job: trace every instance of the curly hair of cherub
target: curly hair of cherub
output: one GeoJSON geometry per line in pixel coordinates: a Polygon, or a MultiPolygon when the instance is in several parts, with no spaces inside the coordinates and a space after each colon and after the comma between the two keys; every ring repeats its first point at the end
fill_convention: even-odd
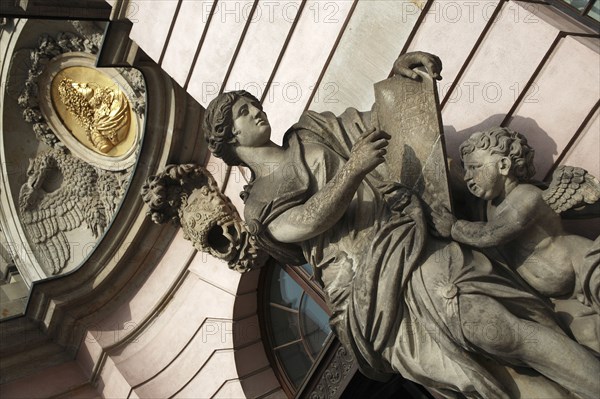
{"type": "Polygon", "coordinates": [[[471,137],[461,144],[459,148],[461,160],[467,155],[478,149],[487,150],[493,154],[497,154],[507,157],[511,160],[511,171],[518,181],[523,182],[529,181],[536,173],[535,167],[533,163],[534,153],[534,149],[528,145],[527,140],[523,135],[511,129],[504,127],[495,127],[485,131],[474,133],[471,137]]]}
{"type": "Polygon", "coordinates": [[[237,156],[233,150],[235,143],[234,135],[232,131],[233,125],[232,108],[235,102],[241,98],[246,98],[252,101],[260,104],[259,100],[251,94],[244,90],[223,93],[212,100],[209,104],[204,114],[203,129],[209,150],[217,157],[222,159],[227,165],[234,166],[243,165],[243,163],[237,156]]]}
{"type": "Polygon", "coordinates": [[[161,224],[170,221],[176,225],[180,224],[178,211],[182,204],[183,198],[188,196],[193,189],[207,185],[216,184],[208,176],[206,171],[201,167],[195,164],[183,164],[181,165],[167,165],[161,173],[148,177],[142,187],[141,194],[144,201],[150,209],[148,213],[154,223],[161,224]]]}

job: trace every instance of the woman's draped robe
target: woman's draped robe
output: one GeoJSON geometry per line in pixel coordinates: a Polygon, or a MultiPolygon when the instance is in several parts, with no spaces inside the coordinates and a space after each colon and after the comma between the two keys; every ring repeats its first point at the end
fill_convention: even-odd
{"type": "MultiPolygon", "coordinates": [[[[459,303],[461,295],[478,294],[493,297],[518,317],[558,329],[552,311],[547,303],[519,284],[510,271],[496,269],[485,256],[451,241],[435,239],[427,234],[427,224],[419,199],[399,184],[386,181],[385,165],[380,166],[365,178],[340,221],[330,229],[318,236],[296,245],[279,243],[269,236],[265,226],[289,209],[304,203],[332,178],[348,159],[352,145],[361,133],[369,129],[369,115],[349,109],[338,118],[330,113],[307,112],[286,134],[283,145],[291,162],[278,172],[254,181],[248,189],[245,210],[245,220],[256,234],[259,245],[281,262],[293,264],[311,263],[324,288],[332,314],[330,324],[343,345],[352,351],[362,372],[372,378],[381,379],[397,371],[407,378],[432,388],[449,397],[508,398],[507,391],[490,370],[485,354],[470,347],[460,321],[459,303]],[[308,165],[305,155],[305,148],[318,149],[323,155],[317,163],[308,165]]],[[[508,364],[508,360],[495,357],[491,361],[508,364]]],[[[502,328],[506,326],[488,326],[488,328],[502,328]]]]}

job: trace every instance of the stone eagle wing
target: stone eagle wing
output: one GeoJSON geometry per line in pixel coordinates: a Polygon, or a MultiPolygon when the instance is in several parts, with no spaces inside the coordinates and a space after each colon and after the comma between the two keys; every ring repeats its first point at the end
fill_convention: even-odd
{"type": "Polygon", "coordinates": [[[543,198],[555,212],[560,213],[586,205],[590,205],[596,203],[600,198],[600,185],[599,181],[585,170],[579,167],[563,166],[559,166],[553,174],[550,186],[543,193],[543,198]]]}
{"type": "Polygon", "coordinates": [[[70,245],[64,233],[81,226],[84,216],[79,204],[75,198],[66,198],[62,200],[51,194],[43,199],[38,207],[22,211],[22,219],[32,242],[41,262],[51,274],[57,274],[64,268],[70,258],[70,245]]]}

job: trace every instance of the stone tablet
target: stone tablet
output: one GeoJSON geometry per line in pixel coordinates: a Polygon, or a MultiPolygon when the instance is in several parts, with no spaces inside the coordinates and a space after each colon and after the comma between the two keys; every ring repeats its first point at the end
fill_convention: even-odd
{"type": "Polygon", "coordinates": [[[421,77],[421,81],[416,81],[397,75],[375,84],[375,103],[372,116],[374,125],[392,136],[387,150],[386,161],[391,178],[413,189],[430,205],[435,196],[437,202],[452,210],[451,196],[449,188],[445,145],[437,89],[434,81],[426,72],[415,70],[421,77]]]}

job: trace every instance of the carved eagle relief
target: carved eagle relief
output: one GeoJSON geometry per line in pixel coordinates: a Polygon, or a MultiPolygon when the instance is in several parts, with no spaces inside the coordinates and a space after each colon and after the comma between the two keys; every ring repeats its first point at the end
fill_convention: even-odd
{"type": "Polygon", "coordinates": [[[80,227],[84,221],[96,239],[103,233],[114,213],[121,197],[118,193],[119,187],[118,183],[113,175],[98,170],[79,159],[72,156],[62,149],[54,149],[32,158],[27,171],[27,179],[20,189],[19,203],[21,218],[26,231],[38,260],[49,274],[57,274],[65,267],[71,257],[71,247],[65,233],[80,227]]]}

